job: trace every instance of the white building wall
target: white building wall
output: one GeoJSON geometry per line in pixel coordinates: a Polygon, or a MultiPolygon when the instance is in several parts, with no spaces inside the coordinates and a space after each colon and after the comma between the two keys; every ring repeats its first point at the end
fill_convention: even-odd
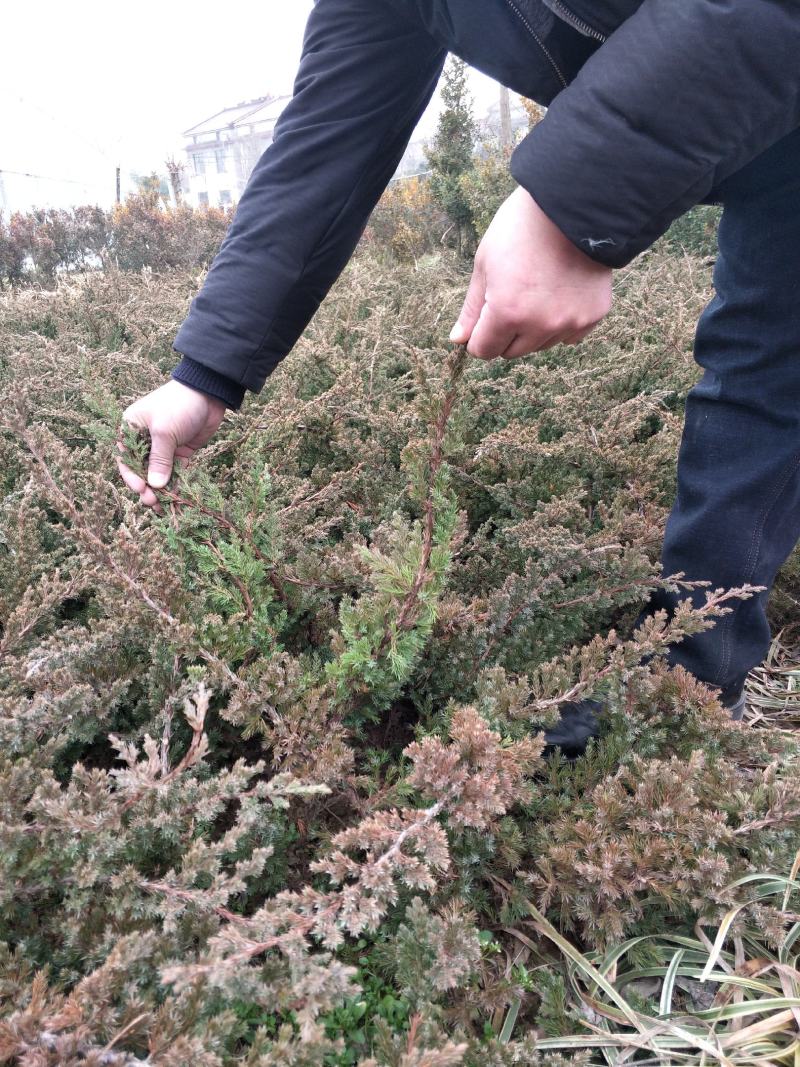
{"type": "Polygon", "coordinates": [[[236,173],[235,161],[230,145],[223,148],[206,147],[195,151],[188,155],[185,173],[185,198],[193,207],[208,206],[217,207],[230,205],[238,200],[242,190],[241,183],[236,173]]]}
{"type": "Polygon", "coordinates": [[[238,201],[257,162],[272,140],[274,121],[231,129],[220,130],[205,135],[185,147],[186,158],[183,183],[185,200],[194,207],[207,206],[228,206],[238,201]]]}

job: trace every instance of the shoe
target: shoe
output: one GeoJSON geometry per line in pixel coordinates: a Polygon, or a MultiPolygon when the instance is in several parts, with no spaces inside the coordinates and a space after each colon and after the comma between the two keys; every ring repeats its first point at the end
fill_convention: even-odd
{"type": "MultiPolygon", "coordinates": [[[[545,746],[543,756],[551,756],[559,749],[568,760],[576,758],[585,752],[589,739],[600,737],[599,718],[605,709],[602,702],[590,699],[567,703],[561,706],[559,720],[555,725],[544,731],[545,746]]],[[[746,703],[745,693],[743,691],[734,701],[724,701],[723,706],[729,711],[731,719],[735,721],[742,721],[746,703]]]]}
{"type": "Polygon", "coordinates": [[[734,702],[723,701],[723,705],[729,712],[732,720],[737,721],[741,721],[743,716],[746,705],[746,699],[744,691],[738,697],[734,702]]]}
{"type": "Polygon", "coordinates": [[[600,737],[599,718],[605,706],[598,700],[585,699],[580,701],[566,703],[561,706],[559,721],[544,731],[545,748],[543,752],[545,756],[553,755],[559,749],[565,757],[572,759],[584,753],[589,739],[600,737]]]}

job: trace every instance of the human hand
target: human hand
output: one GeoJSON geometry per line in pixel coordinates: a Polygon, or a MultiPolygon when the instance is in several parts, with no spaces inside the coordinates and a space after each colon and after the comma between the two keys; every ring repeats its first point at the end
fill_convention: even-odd
{"type": "MultiPolygon", "coordinates": [[[[207,443],[216,431],[224,418],[226,407],[222,401],[186,386],[174,379],[141,398],[129,406],[123,414],[123,420],[131,426],[146,429],[151,436],[147,481],[130,469],[122,460],[118,460],[119,471],[125,484],[139,495],[145,505],[158,508],[158,501],[153,489],[164,487],[170,479],[175,458],[187,462],[198,448],[207,443]]],[[[118,442],[119,451],[124,451],[124,446],[118,442]]]]}
{"type": "Polygon", "coordinates": [[[574,344],[583,339],[610,310],[612,269],[587,257],[549,219],[526,190],[520,187],[501,205],[478,248],[469,289],[460,316],[449,338],[453,343],[466,344],[468,353],[483,359],[514,358],[551,347],[557,343],[574,344]]]}

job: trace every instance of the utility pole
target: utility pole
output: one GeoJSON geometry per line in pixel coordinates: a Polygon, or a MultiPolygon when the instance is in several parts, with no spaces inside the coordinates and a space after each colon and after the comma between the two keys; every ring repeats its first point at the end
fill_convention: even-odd
{"type": "Polygon", "coordinates": [[[507,87],[500,85],[500,138],[502,147],[510,152],[512,145],[512,137],[511,116],[509,91],[507,87]]]}
{"type": "Polygon", "coordinates": [[[119,204],[121,203],[121,171],[120,166],[116,166],[116,203],[119,204]]]}

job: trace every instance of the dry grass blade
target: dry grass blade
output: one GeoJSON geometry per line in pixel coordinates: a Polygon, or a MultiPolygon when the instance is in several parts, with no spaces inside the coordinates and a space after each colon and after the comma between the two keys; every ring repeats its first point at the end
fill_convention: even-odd
{"type": "Polygon", "coordinates": [[[774,638],[767,657],[763,664],[750,673],[747,683],[746,690],[749,713],[748,718],[771,726],[785,729],[796,728],[800,723],[800,662],[796,650],[791,650],[782,643],[782,634],[778,633],[774,638]]]}
{"type": "Polygon", "coordinates": [[[592,980],[612,1001],[619,1009],[630,1025],[635,1029],[640,1030],[641,1026],[638,1015],[630,1006],[625,999],[591,963],[582,953],[565,939],[533,905],[529,905],[530,912],[533,917],[535,925],[543,935],[551,940],[579,969],[584,975],[592,980]]]}
{"type": "MultiPolygon", "coordinates": [[[[536,927],[563,951],[578,999],[602,1024],[583,1022],[603,1045],[579,1044],[587,1039],[575,1034],[546,1042],[549,1049],[602,1047],[609,1063],[626,1063],[646,1049],[653,1054],[655,1064],[689,1063],[695,1065],[714,1062],[732,1067],[745,1067],[796,1061],[800,1029],[800,972],[785,962],[788,946],[782,945],[777,957],[752,933],[730,937],[747,904],[728,910],[712,943],[698,924],[698,940],[653,935],[650,947],[665,960],[662,966],[622,967],[631,949],[649,939],[632,939],[601,957],[588,958],[551,931],[542,916],[536,915],[536,927]],[[622,994],[624,986],[654,977],[662,978],[660,997],[653,1009],[661,1018],[657,1021],[633,1007],[622,994]],[[712,1007],[696,1009],[690,1003],[676,1004],[685,980],[713,985],[717,990],[712,1007]],[[735,952],[726,951],[725,944],[731,938],[735,952]],[[603,976],[617,968],[614,981],[603,976]],[[610,1049],[618,1050],[614,1059],[608,1059],[610,1049]]],[[[800,887],[795,880],[799,864],[794,863],[789,878],[756,872],[736,881],[738,886],[753,886],[757,902],[776,896],[781,903],[788,902],[791,893],[800,887]]],[[[785,937],[791,944],[799,935],[796,923],[785,937]]]]}

